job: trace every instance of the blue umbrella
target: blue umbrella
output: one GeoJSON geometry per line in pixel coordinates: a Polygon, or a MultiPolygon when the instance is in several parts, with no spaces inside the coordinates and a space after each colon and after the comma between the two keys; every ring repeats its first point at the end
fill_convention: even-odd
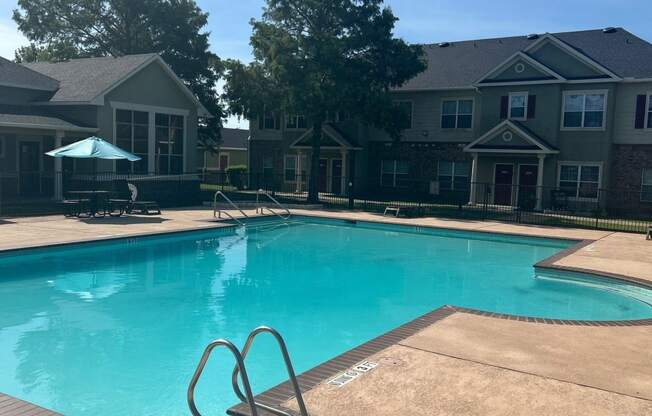
{"type": "Polygon", "coordinates": [[[48,152],[46,154],[53,157],[91,158],[114,160],[119,159],[125,159],[131,161],[137,161],[142,158],[123,150],[101,138],[94,136],[48,152]]]}

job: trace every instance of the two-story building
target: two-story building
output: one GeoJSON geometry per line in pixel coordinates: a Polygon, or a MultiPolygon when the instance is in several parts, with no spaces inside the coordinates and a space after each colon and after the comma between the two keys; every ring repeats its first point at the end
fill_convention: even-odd
{"type": "MultiPolygon", "coordinates": [[[[320,192],[344,193],[349,182],[354,182],[356,190],[372,193],[419,189],[437,196],[452,191],[465,192],[470,203],[483,202],[506,206],[528,205],[536,209],[546,209],[559,189],[569,201],[599,201],[602,206],[617,190],[628,189],[640,207],[652,207],[652,45],[621,28],[606,29],[453,42],[424,45],[429,68],[394,91],[396,103],[412,115],[399,143],[393,143],[384,132],[338,115],[325,127],[320,164],[320,192]]],[[[262,174],[280,173],[286,188],[304,189],[310,162],[310,123],[300,115],[270,116],[251,122],[251,172],[262,174]]]]}
{"type": "Polygon", "coordinates": [[[20,65],[0,57],[0,172],[3,201],[19,198],[61,199],[63,195],[62,180],[65,172],[87,173],[92,171],[93,162],[86,159],[55,159],[45,155],[47,151],[93,135],[99,136],[141,157],[140,161],[134,163],[123,161],[100,161],[96,169],[101,172],[148,177],[152,180],[163,181],[170,177],[178,184],[180,173],[197,171],[197,134],[198,118],[211,116],[204,107],[157,53],[125,56],[78,59],[55,63],[41,62],[20,65]]]}

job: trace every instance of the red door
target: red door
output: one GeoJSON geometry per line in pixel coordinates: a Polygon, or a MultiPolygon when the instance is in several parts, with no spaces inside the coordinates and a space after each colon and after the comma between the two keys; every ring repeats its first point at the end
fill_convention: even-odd
{"type": "Polygon", "coordinates": [[[511,164],[496,164],[495,169],[495,175],[494,182],[495,186],[494,197],[494,204],[499,205],[512,205],[512,190],[514,171],[514,166],[511,164]]]}

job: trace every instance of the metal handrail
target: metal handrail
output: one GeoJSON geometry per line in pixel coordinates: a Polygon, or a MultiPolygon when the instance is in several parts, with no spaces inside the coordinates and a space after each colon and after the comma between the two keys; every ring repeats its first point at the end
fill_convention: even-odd
{"type": "Polygon", "coordinates": [[[217,208],[217,200],[218,196],[222,196],[226,200],[228,204],[236,210],[240,212],[244,217],[248,218],[248,215],[240,208],[229,198],[221,191],[217,191],[214,195],[214,205],[213,203],[214,212],[213,213],[214,217],[221,218],[222,213],[226,214],[229,218],[234,220],[238,222],[239,224],[243,225],[243,223],[226,211],[217,208]]]}
{"type": "Polygon", "coordinates": [[[262,214],[264,209],[266,209],[272,213],[272,214],[276,215],[285,220],[290,219],[291,213],[289,209],[281,204],[271,195],[267,192],[262,189],[258,189],[256,196],[256,200],[257,210],[260,209],[260,213],[262,214]],[[259,198],[260,194],[263,194],[277,206],[281,209],[285,211],[286,216],[284,216],[267,207],[259,207],[259,198]]]}
{"type": "MultiPolygon", "coordinates": [[[[308,416],[299,385],[294,372],[286,345],[281,335],[273,328],[266,326],[260,326],[252,331],[249,335],[242,349],[241,356],[244,361],[253,341],[258,334],[265,332],[270,333],[276,340],[279,345],[286,367],[290,381],[293,387],[301,416],[308,416]]],[[[261,403],[257,403],[242,393],[238,384],[238,376],[240,366],[236,365],[232,373],[232,383],[234,392],[240,399],[244,403],[258,407],[280,416],[292,416],[288,413],[283,411],[266,405],[261,403]]],[[[247,388],[245,384],[245,393],[247,392],[247,388]]]]}
{"type": "Polygon", "coordinates": [[[241,374],[242,382],[245,390],[246,400],[242,400],[250,406],[251,416],[258,416],[253,394],[251,388],[244,363],[244,358],[238,350],[236,346],[229,341],[224,339],[218,339],[208,344],[192,377],[187,392],[187,399],[188,405],[193,416],[202,416],[195,405],[194,396],[194,391],[210,355],[215,348],[219,346],[225,346],[232,354],[236,361],[236,366],[241,374]]]}

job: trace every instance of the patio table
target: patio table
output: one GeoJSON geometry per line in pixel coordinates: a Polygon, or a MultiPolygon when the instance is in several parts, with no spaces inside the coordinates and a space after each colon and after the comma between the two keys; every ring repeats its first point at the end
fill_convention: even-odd
{"type": "Polygon", "coordinates": [[[78,191],[68,191],[67,194],[78,197],[80,199],[89,199],[89,214],[94,217],[104,217],[106,213],[109,191],[103,190],[82,190],[78,191]]]}

